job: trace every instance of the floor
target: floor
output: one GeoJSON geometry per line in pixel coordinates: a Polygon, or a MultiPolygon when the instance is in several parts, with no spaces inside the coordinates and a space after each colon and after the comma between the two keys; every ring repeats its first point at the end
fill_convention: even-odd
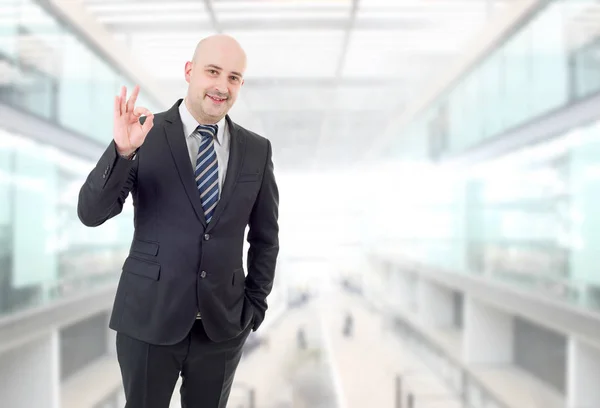
{"type": "MultiPolygon", "coordinates": [[[[262,339],[261,344],[243,357],[237,372],[230,398],[228,408],[385,408],[408,407],[408,398],[414,398],[416,408],[462,408],[461,404],[449,385],[420,358],[409,344],[404,342],[391,327],[389,320],[358,296],[341,291],[331,292],[290,309],[265,331],[251,334],[262,339]],[[304,342],[299,342],[299,332],[304,334],[304,342]]],[[[513,408],[563,408],[564,399],[530,376],[512,366],[483,366],[472,368],[483,382],[513,408]]],[[[120,376],[115,359],[105,358],[90,366],[85,373],[62,384],[63,408],[92,408],[99,398],[120,386],[120,376]]],[[[448,352],[460,350],[461,343],[460,332],[438,332],[435,337],[448,352]]],[[[175,389],[170,408],[179,408],[179,383],[175,389]]]]}

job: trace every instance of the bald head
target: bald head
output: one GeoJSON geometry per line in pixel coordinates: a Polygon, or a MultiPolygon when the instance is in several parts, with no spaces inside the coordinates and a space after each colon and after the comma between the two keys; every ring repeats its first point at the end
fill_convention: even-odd
{"type": "Polygon", "coordinates": [[[215,123],[225,116],[235,101],[243,81],[243,76],[246,69],[246,55],[240,44],[233,37],[223,34],[219,34],[204,38],[196,46],[192,60],[187,62],[185,68],[186,81],[189,83],[186,101],[189,110],[200,123],[204,124],[215,123]]]}
{"type": "Polygon", "coordinates": [[[195,49],[192,60],[195,64],[199,58],[208,57],[217,53],[225,53],[229,55],[236,56],[243,60],[245,69],[246,55],[241,45],[233,37],[223,34],[217,34],[205,38],[199,41],[195,49]]]}

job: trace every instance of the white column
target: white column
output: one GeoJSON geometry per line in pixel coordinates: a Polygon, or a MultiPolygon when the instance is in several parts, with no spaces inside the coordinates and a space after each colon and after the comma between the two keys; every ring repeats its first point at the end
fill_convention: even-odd
{"type": "Polygon", "coordinates": [[[567,384],[567,408],[595,408],[600,406],[600,388],[597,384],[600,377],[600,350],[572,336],[569,338],[568,349],[567,384]]]}
{"type": "Polygon", "coordinates": [[[411,295],[409,275],[402,271],[395,268],[392,272],[390,278],[388,291],[390,298],[389,304],[394,308],[394,311],[403,312],[409,311],[411,295]]]}
{"type": "Polygon", "coordinates": [[[107,354],[114,356],[116,356],[116,331],[113,330],[108,327],[110,319],[111,314],[110,310],[106,315],[106,320],[105,324],[107,339],[107,354]]]}
{"type": "Polygon", "coordinates": [[[58,332],[54,331],[35,340],[0,355],[0,394],[2,398],[1,405],[12,408],[30,408],[34,407],[55,408],[60,408],[60,380],[59,339],[58,332]]]}
{"type": "Polygon", "coordinates": [[[446,288],[422,278],[420,278],[417,285],[417,292],[418,312],[419,320],[424,324],[431,327],[440,328],[448,328],[453,325],[454,315],[453,292],[446,288]]]}
{"type": "Polygon", "coordinates": [[[481,363],[511,363],[513,359],[514,326],[512,316],[487,304],[466,294],[464,305],[464,315],[463,358],[466,363],[472,363],[476,364],[481,363]]]}

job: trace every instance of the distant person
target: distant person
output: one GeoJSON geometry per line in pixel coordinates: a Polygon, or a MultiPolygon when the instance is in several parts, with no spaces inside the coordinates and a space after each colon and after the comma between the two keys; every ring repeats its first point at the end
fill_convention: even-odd
{"type": "Polygon", "coordinates": [[[346,315],[344,320],[343,333],[345,337],[351,337],[353,332],[353,320],[354,320],[352,315],[349,311],[346,315]]]}
{"type": "Polygon", "coordinates": [[[306,336],[305,331],[303,327],[299,327],[297,331],[296,337],[297,339],[297,347],[300,349],[306,349],[307,345],[306,336]]]}
{"type": "Polygon", "coordinates": [[[134,235],[129,254],[124,263],[109,326],[117,332],[116,347],[126,398],[126,408],[168,408],[178,377],[182,375],[181,406],[189,408],[217,408],[226,406],[244,343],[252,330],[256,331],[263,321],[267,307],[266,299],[272,289],[278,252],[278,190],[274,175],[271,142],[235,124],[227,114],[237,99],[246,66],[246,55],[238,43],[230,36],[216,35],[199,41],[191,61],[185,62],[185,78],[188,84],[187,95],[166,111],[154,114],[147,109],[135,105],[140,88],[135,86],[129,100],[124,86],[114,105],[114,138],[81,188],[78,205],[78,216],[86,226],[97,226],[120,213],[127,196],[131,194],[134,207],[134,235]],[[242,263],[244,234],[247,226],[249,247],[246,278],[242,263]]]}

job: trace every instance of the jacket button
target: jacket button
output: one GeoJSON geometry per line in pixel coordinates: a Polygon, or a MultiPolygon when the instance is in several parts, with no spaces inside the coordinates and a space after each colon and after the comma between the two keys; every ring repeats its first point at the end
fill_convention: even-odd
{"type": "Polygon", "coordinates": [[[204,234],[204,240],[207,241],[210,239],[210,234],[204,234]]]}
{"type": "Polygon", "coordinates": [[[204,271],[202,271],[200,275],[203,280],[206,276],[206,272],[204,271]]]}

